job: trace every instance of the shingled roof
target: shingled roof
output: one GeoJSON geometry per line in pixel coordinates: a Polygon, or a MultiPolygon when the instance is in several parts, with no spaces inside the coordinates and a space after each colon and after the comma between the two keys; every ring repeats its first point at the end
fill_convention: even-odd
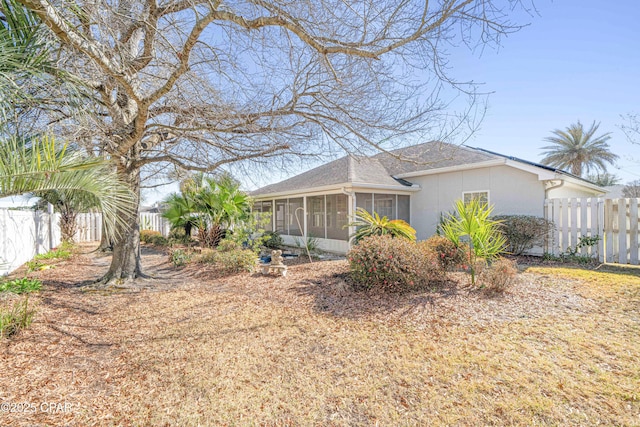
{"type": "MultiPolygon", "coordinates": [[[[371,157],[355,156],[349,155],[310,170],[283,181],[263,187],[250,194],[254,196],[292,192],[304,192],[320,187],[346,185],[362,185],[406,188],[410,183],[397,177],[405,174],[475,164],[502,159],[507,159],[538,167],[571,176],[571,174],[531,162],[477,148],[433,141],[377,154],[371,157]]],[[[583,181],[580,177],[573,177],[583,181]]]]}

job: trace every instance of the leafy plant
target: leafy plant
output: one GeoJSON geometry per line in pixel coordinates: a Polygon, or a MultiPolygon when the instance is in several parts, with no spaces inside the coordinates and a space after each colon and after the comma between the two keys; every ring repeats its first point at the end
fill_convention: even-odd
{"type": "Polygon", "coordinates": [[[264,240],[263,245],[270,249],[280,249],[284,245],[284,241],[278,232],[267,232],[263,234],[264,240]]]}
{"type": "Polygon", "coordinates": [[[36,255],[32,260],[50,260],[54,259],[65,260],[69,259],[72,255],[72,252],[70,250],[63,248],[58,248],[53,250],[52,250],[45,253],[36,255]]]}
{"type": "Polygon", "coordinates": [[[234,228],[232,234],[226,235],[224,240],[232,240],[240,244],[257,252],[259,252],[261,248],[270,237],[270,235],[265,235],[265,226],[271,222],[271,213],[254,212],[242,221],[239,221],[234,228]]]}
{"type": "Polygon", "coordinates": [[[525,215],[504,215],[494,217],[494,220],[501,222],[500,228],[507,240],[508,252],[514,255],[521,255],[526,251],[536,246],[541,246],[549,232],[554,229],[554,225],[552,221],[540,217],[525,215]]]}
{"type": "Polygon", "coordinates": [[[237,225],[250,218],[251,198],[239,189],[240,184],[228,175],[223,175],[216,178],[207,177],[201,174],[191,177],[182,187],[182,194],[170,196],[166,201],[168,207],[163,216],[169,220],[173,227],[181,227],[185,228],[185,234],[190,235],[191,229],[195,227],[198,231],[198,238],[203,246],[214,248],[225,236],[225,229],[232,229],[237,225]]]}
{"type": "Polygon", "coordinates": [[[46,269],[55,267],[52,263],[47,264],[40,261],[60,260],[61,261],[69,259],[73,253],[72,249],[74,245],[68,242],[63,242],[59,247],[45,253],[36,255],[33,259],[29,261],[25,264],[28,272],[46,269]]]}
{"type": "Polygon", "coordinates": [[[319,239],[309,235],[306,239],[302,238],[296,238],[294,239],[296,247],[304,249],[307,253],[311,253],[317,251],[319,247],[319,239]]]}
{"type": "Polygon", "coordinates": [[[11,292],[17,294],[28,293],[38,291],[41,289],[42,285],[41,281],[37,279],[31,279],[26,277],[24,278],[14,279],[0,283],[0,292],[11,292]]]}
{"type": "Polygon", "coordinates": [[[350,250],[347,256],[351,277],[358,287],[369,289],[380,289],[390,291],[397,291],[420,287],[435,282],[442,281],[445,274],[434,252],[428,249],[426,245],[420,245],[407,239],[397,239],[389,235],[375,236],[364,237],[359,243],[350,250]]]}
{"type": "Polygon", "coordinates": [[[496,257],[505,250],[507,242],[500,230],[501,222],[490,218],[493,208],[486,203],[474,199],[466,203],[459,199],[455,204],[455,214],[450,214],[445,220],[441,227],[444,235],[458,247],[462,247],[466,244],[466,250],[472,284],[475,284],[477,266],[485,260],[490,260],[496,257]]]}
{"type": "Polygon", "coordinates": [[[597,245],[600,239],[600,235],[595,235],[593,236],[581,236],[577,244],[572,248],[570,247],[566,249],[566,254],[570,256],[577,256],[581,249],[587,247],[591,247],[597,245]]]}
{"type": "Polygon", "coordinates": [[[16,302],[10,310],[0,309],[0,338],[9,337],[17,333],[22,329],[27,328],[31,324],[36,311],[28,308],[28,295],[24,300],[16,302]]]}
{"type": "Polygon", "coordinates": [[[173,265],[177,267],[183,266],[190,262],[192,258],[192,254],[184,249],[175,249],[169,252],[170,259],[173,265]]]}
{"type": "Polygon", "coordinates": [[[408,223],[403,220],[390,220],[385,216],[381,217],[375,212],[371,214],[363,208],[356,208],[355,220],[345,226],[346,227],[356,226],[356,232],[350,237],[354,238],[356,243],[365,237],[374,236],[389,235],[393,237],[400,237],[412,241],[416,241],[416,230],[411,227],[408,223]]]}

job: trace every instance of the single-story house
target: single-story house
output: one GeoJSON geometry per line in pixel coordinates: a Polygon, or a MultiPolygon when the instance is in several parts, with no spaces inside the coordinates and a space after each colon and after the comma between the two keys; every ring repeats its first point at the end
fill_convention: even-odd
{"type": "Polygon", "coordinates": [[[349,237],[355,230],[344,227],[350,222],[358,206],[393,219],[403,219],[416,228],[418,240],[427,238],[435,233],[442,214],[452,211],[455,200],[481,198],[494,206],[494,215],[515,214],[544,216],[544,200],[548,198],[591,197],[603,194],[605,190],[597,185],[561,170],[481,149],[439,142],[428,142],[367,157],[348,155],[283,181],[263,187],[250,193],[255,200],[254,211],[272,213],[268,230],[280,232],[286,244],[293,244],[303,236],[316,237],[321,249],[345,254],[350,248],[349,237]]]}

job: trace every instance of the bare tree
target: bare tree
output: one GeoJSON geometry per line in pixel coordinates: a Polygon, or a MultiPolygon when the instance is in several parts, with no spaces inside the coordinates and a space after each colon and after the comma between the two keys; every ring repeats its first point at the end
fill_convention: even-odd
{"type": "Polygon", "coordinates": [[[640,180],[635,180],[630,182],[629,182],[623,187],[622,192],[623,197],[628,198],[636,198],[640,197],[640,180]]]}
{"type": "MultiPolygon", "coordinates": [[[[446,104],[458,94],[475,100],[475,87],[449,79],[446,57],[447,48],[463,44],[473,46],[499,42],[500,36],[519,28],[508,21],[509,8],[520,6],[519,0],[464,0],[414,1],[410,0],[312,1],[256,0],[229,2],[217,0],[116,0],[110,3],[93,0],[70,2],[39,0],[18,0],[36,12],[67,50],[60,65],[79,77],[101,97],[84,123],[76,122],[74,133],[93,153],[105,153],[116,161],[118,172],[138,194],[142,171],[158,166],[208,172],[235,162],[253,159],[263,161],[285,154],[314,155],[339,147],[351,152],[383,147],[382,142],[415,139],[442,128],[451,116],[446,104]]],[[[103,280],[130,279],[140,276],[138,216],[133,214],[115,247],[111,267],[103,280]]],[[[453,130],[463,122],[453,122],[453,130]]]]}
{"type": "Polygon", "coordinates": [[[625,121],[620,127],[625,134],[628,140],[632,143],[636,144],[640,144],[640,115],[636,113],[628,113],[622,117],[625,121]]]}

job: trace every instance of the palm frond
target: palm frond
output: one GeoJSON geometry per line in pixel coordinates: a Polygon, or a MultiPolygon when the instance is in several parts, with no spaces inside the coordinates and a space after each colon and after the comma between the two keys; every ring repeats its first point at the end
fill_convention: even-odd
{"type": "Polygon", "coordinates": [[[82,197],[94,203],[103,214],[107,235],[116,236],[116,227],[123,224],[123,218],[135,212],[135,197],[128,187],[117,178],[115,171],[108,162],[96,158],[90,159],[68,150],[66,145],[58,145],[52,137],[42,137],[25,143],[14,138],[0,142],[0,196],[6,196],[30,193],[41,193],[55,190],[64,198],[82,197]]]}

